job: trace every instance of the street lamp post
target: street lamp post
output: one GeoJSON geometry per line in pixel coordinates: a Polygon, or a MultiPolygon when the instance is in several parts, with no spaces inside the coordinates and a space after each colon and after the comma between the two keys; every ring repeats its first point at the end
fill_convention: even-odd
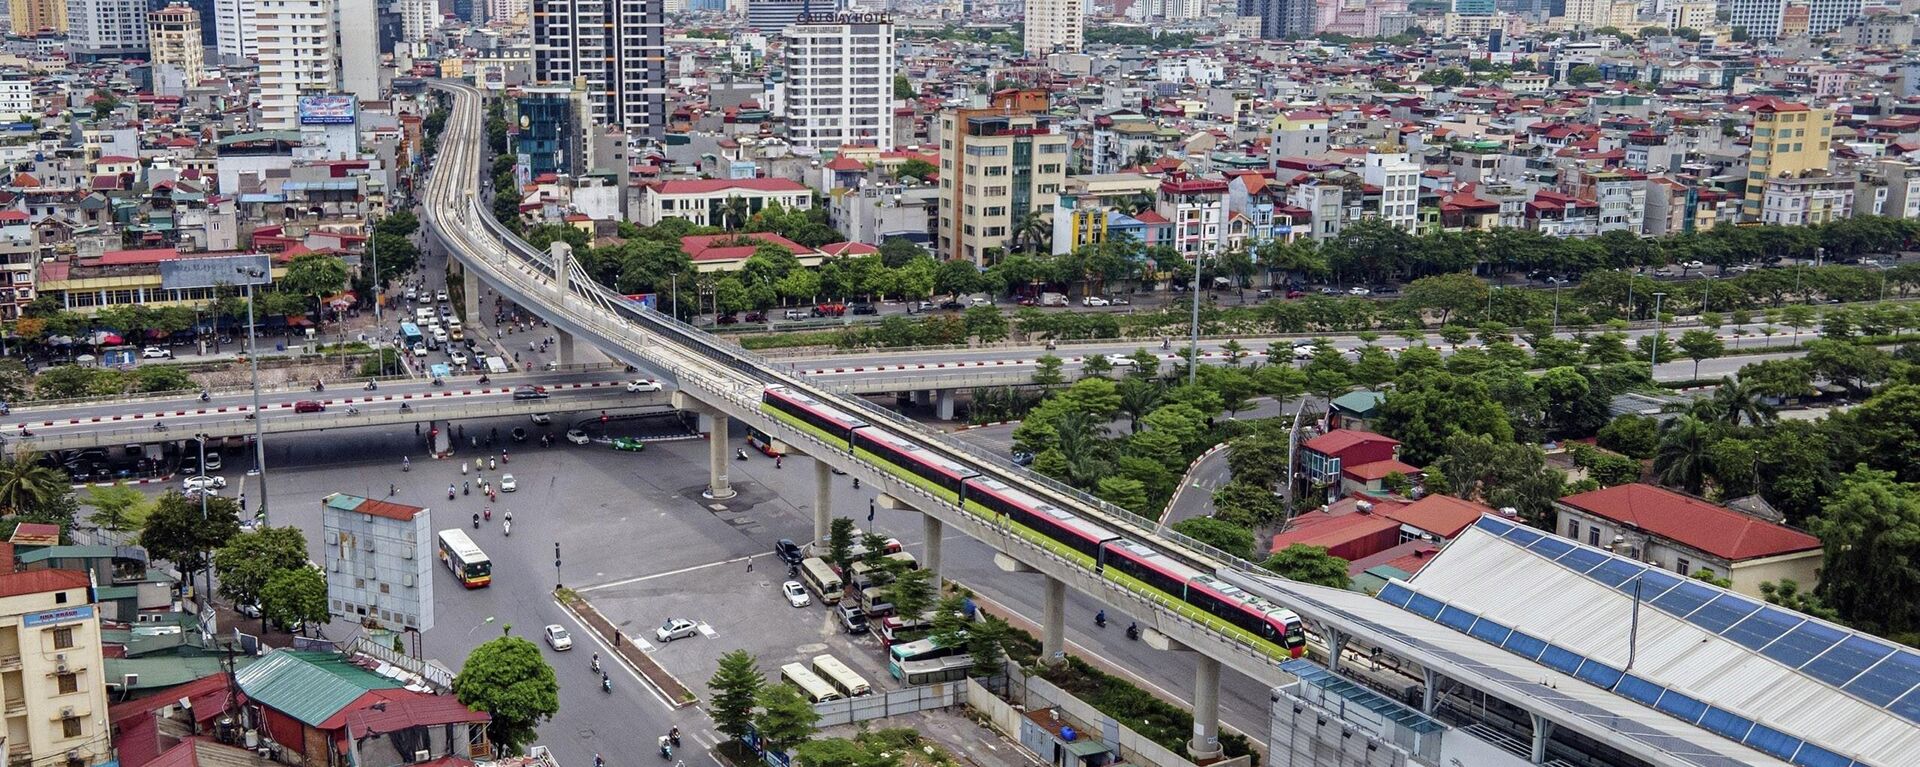
{"type": "Polygon", "coordinates": [[[1189,289],[1192,293],[1191,314],[1191,336],[1189,352],[1189,385],[1194,384],[1197,376],[1197,361],[1200,330],[1199,321],[1200,289],[1201,275],[1205,256],[1210,247],[1205,245],[1195,252],[1194,274],[1189,284],[1189,289]]]}
{"type": "Polygon", "coordinates": [[[246,294],[248,317],[248,352],[255,444],[255,469],[258,474],[260,487],[258,511],[255,516],[260,526],[265,526],[268,518],[269,499],[264,449],[263,426],[261,416],[261,399],[258,375],[256,327],[254,305],[254,280],[266,276],[258,269],[241,269],[240,272],[249,278],[246,287],[246,294]]]}
{"type": "Polygon", "coordinates": [[[1652,367],[1657,367],[1659,346],[1661,339],[1660,325],[1661,321],[1661,304],[1666,292],[1654,292],[1656,303],[1653,317],[1654,321],[1654,332],[1652,338],[1650,359],[1652,367]]]}
{"type": "MultiPolygon", "coordinates": [[[[202,623],[203,632],[207,635],[211,635],[218,629],[215,625],[216,614],[212,602],[213,588],[212,573],[212,550],[208,549],[204,570],[205,590],[200,600],[203,612],[202,623]]],[[[200,475],[206,476],[206,443],[208,435],[201,433],[194,436],[198,445],[198,464],[200,475]]],[[[209,514],[208,505],[212,488],[202,486],[199,497],[203,523],[207,522],[209,514]]]]}

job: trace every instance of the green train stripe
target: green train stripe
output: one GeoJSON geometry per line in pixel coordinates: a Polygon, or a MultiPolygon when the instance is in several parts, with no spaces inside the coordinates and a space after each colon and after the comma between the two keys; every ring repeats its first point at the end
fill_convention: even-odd
{"type": "Polygon", "coordinates": [[[861,447],[854,447],[855,456],[874,462],[891,474],[915,485],[951,503],[958,503],[959,498],[958,494],[914,473],[898,467],[879,454],[861,447]]]}
{"type": "Polygon", "coordinates": [[[844,450],[850,450],[850,445],[844,435],[833,435],[794,416],[778,409],[762,401],[762,410],[785,423],[819,438],[831,445],[844,450]]]}

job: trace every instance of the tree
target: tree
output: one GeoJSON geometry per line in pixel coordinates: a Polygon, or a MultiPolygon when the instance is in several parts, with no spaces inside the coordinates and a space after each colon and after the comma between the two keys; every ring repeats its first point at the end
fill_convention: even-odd
{"type": "Polygon", "coordinates": [[[1454,314],[1467,312],[1484,308],[1488,304],[1489,288],[1486,282],[1471,274],[1462,272],[1424,277],[1414,280],[1406,286],[1403,300],[1413,306],[1440,312],[1439,320],[1444,326],[1454,314]]]}
{"type": "Polygon", "coordinates": [[[299,566],[273,574],[260,591],[260,603],[263,620],[270,620],[283,627],[299,626],[303,631],[325,622],[328,617],[327,583],[323,574],[310,567],[299,566]]]}
{"type": "Polygon", "coordinates": [[[852,519],[844,517],[835,517],[830,524],[828,539],[829,562],[843,572],[852,563],[852,550],[857,532],[856,525],[852,519]]]}
{"type": "Polygon", "coordinates": [[[139,542],[154,557],[172,562],[188,577],[207,566],[207,553],[223,546],[239,532],[238,504],[230,499],[217,497],[206,500],[206,519],[202,518],[201,502],[192,500],[176,492],[169,491],[157,500],[142,529],[139,542]]]}
{"type": "Polygon", "coordinates": [[[1512,442],[1513,430],[1504,407],[1490,396],[1485,385],[1474,379],[1436,370],[1415,372],[1403,377],[1396,388],[1386,396],[1380,407],[1382,432],[1402,441],[1402,460],[1414,465],[1428,465],[1441,454],[1448,439],[1455,434],[1487,435],[1501,442],[1512,442]]]}
{"type": "Polygon", "coordinates": [[[303,533],[296,526],[262,528],[256,531],[239,533],[214,553],[213,565],[220,584],[220,594],[237,605],[264,604],[263,592],[268,582],[279,572],[304,568],[308,557],[307,546],[303,533]]]}
{"type": "Polygon", "coordinates": [[[1920,560],[1920,494],[1912,484],[1899,483],[1891,473],[1861,467],[1844,477],[1818,516],[1811,521],[1812,532],[1821,539],[1825,552],[1821,574],[1820,595],[1838,614],[1851,623],[1889,634],[1912,631],[1920,627],[1920,568],[1913,565],[1920,560]]]}
{"type": "Polygon", "coordinates": [[[752,732],[753,722],[753,710],[765,681],[758,669],[756,659],[745,651],[737,649],[721,656],[715,673],[708,682],[708,687],[714,692],[708,703],[708,713],[715,723],[716,730],[738,740],[752,732]]]}
{"type": "Polygon", "coordinates": [[[1681,352],[1695,363],[1693,377],[1697,381],[1699,364],[1702,360],[1720,357],[1724,350],[1724,345],[1713,331],[1704,329],[1692,329],[1684,332],[1680,337],[1677,344],[1681,352]]]}
{"type": "Polygon", "coordinates": [[[911,99],[915,97],[916,93],[911,84],[907,75],[903,73],[895,74],[892,86],[894,99],[899,100],[911,99]]]}
{"type": "Polygon", "coordinates": [[[1208,517],[1196,517],[1183,520],[1171,526],[1172,530],[1239,558],[1246,559],[1251,557],[1254,544],[1254,535],[1252,531],[1239,525],[1208,517]]]}
{"type": "Polygon", "coordinates": [[[787,748],[803,742],[813,733],[820,716],[797,688],[786,684],[762,685],[756,697],[761,710],[754,717],[755,730],[770,749],[783,751],[787,748]]]}
{"type": "Polygon", "coordinates": [[[968,335],[978,339],[981,343],[994,343],[1005,339],[1008,334],[1008,324],[1004,315],[996,307],[986,306],[975,306],[967,309],[963,316],[968,335]]]}
{"type": "Polygon", "coordinates": [[[1063,363],[1060,357],[1050,354],[1045,354],[1036,361],[1033,377],[1033,384],[1041,386],[1054,386],[1064,382],[1064,376],[1061,370],[1063,363]]]}
{"type": "Polygon", "coordinates": [[[1149,502],[1145,484],[1138,479],[1122,476],[1100,477],[1096,482],[1096,495],[1102,499],[1121,507],[1137,513],[1148,512],[1149,502]]]}
{"type": "Polygon", "coordinates": [[[1350,587],[1351,579],[1348,575],[1348,560],[1330,555],[1328,548],[1301,544],[1294,544],[1272,554],[1262,566],[1290,580],[1343,589],[1350,587]]]}
{"type": "Polygon", "coordinates": [[[1600,70],[1592,65],[1582,64],[1571,67],[1568,71],[1566,79],[1569,84],[1578,86],[1599,80],[1601,76],[1600,70]]]}
{"type": "Polygon", "coordinates": [[[1902,482],[1920,482],[1920,384],[1903,384],[1888,387],[1846,415],[1864,428],[1853,429],[1851,436],[1858,441],[1861,454],[1870,466],[1894,472],[1902,482]]]}
{"type": "Polygon", "coordinates": [[[1690,415],[1682,415],[1667,423],[1663,430],[1654,458],[1653,470],[1662,484],[1681,488],[1697,496],[1702,492],[1709,470],[1709,450],[1715,438],[1711,427],[1690,415]]]}
{"type": "Polygon", "coordinates": [[[971,675],[981,677],[995,675],[1001,671],[1006,658],[1005,645],[1012,634],[1012,629],[1004,620],[993,616],[984,616],[973,624],[968,636],[967,647],[973,663],[971,675]]]}
{"type": "Polygon", "coordinates": [[[1274,495],[1269,486],[1258,485],[1243,481],[1237,478],[1215,491],[1212,498],[1215,510],[1213,518],[1249,528],[1286,518],[1287,512],[1280,499],[1274,495]]]}
{"type": "Polygon", "coordinates": [[[933,606],[937,596],[932,582],[933,572],[925,569],[910,569],[898,574],[887,588],[888,602],[894,605],[897,614],[909,620],[922,615],[933,606]]]}
{"type": "Polygon", "coordinates": [[[141,527],[152,506],[146,495],[124,483],[116,483],[109,486],[94,486],[89,488],[84,503],[96,509],[89,517],[89,521],[100,527],[113,531],[121,530],[123,526],[141,527]]]}
{"type": "Polygon", "coordinates": [[[1088,354],[1083,359],[1081,371],[1083,376],[1105,378],[1113,369],[1113,365],[1104,354],[1088,354]]]}
{"type": "Polygon", "coordinates": [[[538,647],[531,642],[508,634],[511,626],[504,626],[503,635],[476,647],[467,657],[452,685],[457,700],[471,708],[489,713],[488,736],[499,753],[516,753],[536,740],[538,725],[559,711],[558,684],[553,669],[545,662],[538,647]]]}
{"type": "Polygon", "coordinates": [[[289,263],[283,276],[277,280],[278,289],[311,298],[315,309],[323,298],[343,290],[347,286],[348,272],[345,262],[338,257],[317,253],[308,253],[297,256],[289,263]]]}
{"type": "Polygon", "coordinates": [[[966,616],[966,597],[958,593],[952,593],[940,599],[935,607],[929,637],[939,644],[952,647],[965,645],[971,623],[966,616]]]}
{"type": "Polygon", "coordinates": [[[1826,605],[1813,591],[1801,591],[1799,583],[1792,579],[1783,579],[1777,584],[1771,581],[1763,582],[1758,586],[1762,596],[1769,603],[1782,606],[1795,611],[1830,621],[1836,622],[1840,620],[1839,613],[1826,605]]]}
{"type": "Polygon", "coordinates": [[[1600,447],[1635,458],[1641,459],[1653,457],[1659,444],[1658,422],[1651,417],[1632,414],[1624,414],[1615,418],[1599,430],[1597,443],[1600,447]]]}

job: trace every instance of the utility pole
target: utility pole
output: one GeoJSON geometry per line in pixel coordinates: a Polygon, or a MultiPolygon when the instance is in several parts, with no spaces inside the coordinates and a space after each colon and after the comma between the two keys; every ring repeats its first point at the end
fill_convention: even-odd
{"type": "Polygon", "coordinates": [[[1651,367],[1657,367],[1659,346],[1661,341],[1660,316],[1660,308],[1665,292],[1655,292],[1656,303],[1654,314],[1654,323],[1651,350],[1651,367]]]}

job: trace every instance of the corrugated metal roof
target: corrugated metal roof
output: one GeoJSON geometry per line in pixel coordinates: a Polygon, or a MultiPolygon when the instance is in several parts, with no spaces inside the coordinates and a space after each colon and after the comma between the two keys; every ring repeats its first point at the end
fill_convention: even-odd
{"type": "MultiPolygon", "coordinates": [[[[1635,623],[1633,594],[1598,580],[1613,564],[1645,567],[1603,551],[1532,531],[1567,548],[1563,560],[1577,552],[1591,576],[1545,556],[1544,552],[1488,531],[1482,523],[1468,529],[1406,584],[1417,593],[1434,597],[1452,608],[1498,623],[1614,669],[1626,668],[1631,651],[1633,675],[1867,764],[1905,767],[1920,764],[1920,727],[1882,708],[1657,607],[1650,593],[1639,606],[1637,635],[1628,629],[1635,623]]],[[[1732,593],[1703,582],[1678,579],[1721,595],[1732,593]]],[[[1620,706],[1644,709],[1616,688],[1620,706]]]]}
{"type": "Polygon", "coordinates": [[[248,697],[307,724],[317,726],[371,690],[400,688],[401,684],[353,665],[343,656],[333,653],[309,651],[277,650],[236,673],[236,680],[248,697]]]}

